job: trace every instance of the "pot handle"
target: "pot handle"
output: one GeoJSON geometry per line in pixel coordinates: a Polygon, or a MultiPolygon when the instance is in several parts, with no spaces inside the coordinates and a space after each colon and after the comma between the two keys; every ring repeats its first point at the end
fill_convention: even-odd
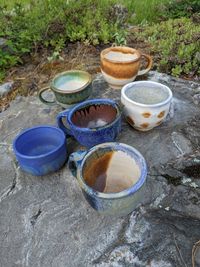
{"type": "Polygon", "coordinates": [[[139,76],[142,75],[146,74],[151,68],[152,66],[153,61],[151,56],[150,56],[146,54],[142,54],[141,56],[145,58],[147,61],[147,65],[146,63],[145,69],[141,70],[139,70],[137,75],[139,76]]]}
{"type": "Polygon", "coordinates": [[[68,127],[65,126],[62,119],[65,118],[66,118],[66,121],[70,110],[68,109],[69,110],[65,110],[59,113],[56,118],[58,127],[63,130],[64,133],[69,136],[73,136],[73,135],[70,128],[69,129],[69,124],[68,127]]]}
{"type": "Polygon", "coordinates": [[[51,90],[50,87],[46,87],[44,88],[43,88],[39,91],[38,96],[41,102],[47,105],[48,105],[52,106],[56,104],[56,103],[55,99],[54,101],[49,101],[43,98],[42,94],[46,91],[49,90],[51,90]]]}
{"type": "Polygon", "coordinates": [[[87,152],[88,151],[80,151],[82,150],[75,152],[70,155],[69,158],[68,162],[68,166],[71,172],[74,177],[77,177],[77,170],[80,166],[83,159],[87,152]]]}

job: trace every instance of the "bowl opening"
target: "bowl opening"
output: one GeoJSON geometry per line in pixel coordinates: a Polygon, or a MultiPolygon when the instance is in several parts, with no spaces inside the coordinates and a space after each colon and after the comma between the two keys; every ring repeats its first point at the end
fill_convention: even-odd
{"type": "Polygon", "coordinates": [[[141,165],[138,158],[136,156],[134,157],[125,151],[119,149],[114,147],[101,147],[89,155],[84,162],[82,172],[82,176],[85,183],[90,187],[96,191],[104,193],[116,193],[121,192],[129,188],[134,186],[138,181],[141,175],[141,165]]]}
{"type": "Polygon", "coordinates": [[[83,107],[82,107],[74,112],[71,119],[72,123],[81,128],[89,128],[91,129],[103,127],[111,123],[115,120],[118,113],[117,108],[110,104],[103,103],[101,104],[89,104],[83,107]]]}
{"type": "Polygon", "coordinates": [[[61,146],[63,145],[63,138],[64,140],[62,133],[53,128],[48,127],[44,129],[44,128],[39,127],[37,128],[30,129],[18,136],[19,137],[15,140],[15,144],[14,144],[16,152],[21,155],[29,157],[36,157],[48,154],[56,150],[61,146]]]}
{"type": "Polygon", "coordinates": [[[151,82],[147,82],[143,81],[145,82],[134,82],[127,85],[124,91],[125,96],[132,102],[144,105],[159,105],[166,102],[171,98],[171,94],[169,89],[167,86],[157,83],[151,82]]]}
{"type": "Polygon", "coordinates": [[[90,74],[86,72],[82,71],[70,71],[59,75],[54,78],[53,83],[54,89],[60,91],[60,92],[71,93],[79,91],[87,86],[87,84],[89,84],[91,80],[90,74]]]}
{"type": "Polygon", "coordinates": [[[132,48],[126,47],[113,47],[103,50],[102,55],[106,60],[113,62],[119,63],[123,63],[135,61],[139,59],[140,57],[140,55],[138,51],[132,48]]]}

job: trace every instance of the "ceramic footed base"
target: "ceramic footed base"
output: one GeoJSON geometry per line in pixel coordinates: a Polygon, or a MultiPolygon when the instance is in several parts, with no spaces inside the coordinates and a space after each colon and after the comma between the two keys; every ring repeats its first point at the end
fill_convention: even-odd
{"type": "Polygon", "coordinates": [[[139,131],[146,132],[151,130],[155,127],[144,129],[145,128],[134,127],[133,128],[139,131]]]}
{"type": "Polygon", "coordinates": [[[120,90],[122,90],[120,89],[124,86],[122,85],[118,86],[118,85],[109,84],[109,87],[113,89],[120,90]]]}
{"type": "Polygon", "coordinates": [[[157,125],[153,127],[147,128],[143,128],[135,126],[134,126],[129,122],[127,121],[128,124],[133,128],[138,131],[146,132],[151,130],[159,126],[160,125],[157,125]]]}
{"type": "Polygon", "coordinates": [[[112,77],[114,76],[109,75],[102,70],[101,71],[103,76],[105,80],[109,85],[112,89],[120,89],[125,85],[135,80],[136,76],[134,76],[130,78],[124,79],[118,78],[112,77]]]}

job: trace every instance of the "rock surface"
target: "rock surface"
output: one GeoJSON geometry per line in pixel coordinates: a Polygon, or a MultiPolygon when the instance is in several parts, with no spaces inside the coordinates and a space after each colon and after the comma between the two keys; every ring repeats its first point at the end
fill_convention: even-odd
{"type": "MultiPolygon", "coordinates": [[[[147,79],[161,82],[169,86],[174,94],[174,102],[170,114],[165,122],[155,129],[146,133],[135,131],[123,120],[123,129],[117,140],[133,146],[143,154],[147,161],[149,169],[147,187],[141,206],[126,217],[118,218],[100,216],[87,204],[75,179],[70,173],[66,166],[56,173],[42,177],[34,177],[21,171],[12,152],[12,140],[22,129],[39,124],[55,124],[55,116],[62,109],[58,106],[50,108],[39,102],[38,98],[33,96],[25,98],[19,97],[12,103],[9,109],[0,114],[0,211],[0,267],[63,267],[94,266],[173,267],[192,267],[192,245],[200,239],[200,108],[194,96],[199,92],[199,84],[174,78],[155,72],[150,72],[147,79]]],[[[104,81],[101,75],[97,75],[93,83],[94,91],[92,97],[98,97],[120,99],[120,91],[110,89],[104,81]]],[[[73,140],[68,140],[68,147],[69,154],[79,148],[78,144],[73,140]]],[[[200,255],[199,250],[196,255],[196,266],[200,266],[200,255]]]]}
{"type": "Polygon", "coordinates": [[[0,85],[0,97],[1,97],[8,94],[13,88],[13,82],[7,82],[7,83],[0,85]]]}

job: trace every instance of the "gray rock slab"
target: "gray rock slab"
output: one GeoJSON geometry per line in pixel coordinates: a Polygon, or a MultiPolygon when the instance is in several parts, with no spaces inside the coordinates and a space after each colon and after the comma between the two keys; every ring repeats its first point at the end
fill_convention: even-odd
{"type": "MultiPolygon", "coordinates": [[[[167,75],[151,71],[145,78],[167,84],[173,90],[174,100],[169,115],[165,122],[158,127],[148,132],[139,132],[133,129],[123,120],[122,131],[117,140],[133,146],[143,154],[147,161],[149,169],[147,187],[140,207],[127,216],[122,218],[106,217],[99,215],[88,205],[83,196],[76,180],[70,173],[66,165],[59,171],[53,174],[42,177],[35,177],[21,171],[12,152],[12,142],[14,138],[22,129],[41,124],[55,124],[55,115],[62,110],[60,106],[50,107],[43,105],[36,96],[19,97],[11,103],[10,108],[0,114],[0,266],[5,267],[71,267],[94,266],[173,267],[192,267],[192,245],[200,239],[200,107],[196,96],[199,92],[199,84],[174,78],[167,75]]],[[[91,98],[99,97],[120,100],[120,91],[109,88],[101,75],[97,75],[93,82],[93,94],[91,98]]],[[[80,147],[74,139],[69,139],[67,142],[69,154],[80,147]]],[[[196,266],[199,266],[200,256],[199,250],[196,256],[196,266]]]]}
{"type": "Polygon", "coordinates": [[[0,97],[7,95],[13,88],[13,82],[9,82],[5,83],[1,85],[0,86],[0,97]]]}

